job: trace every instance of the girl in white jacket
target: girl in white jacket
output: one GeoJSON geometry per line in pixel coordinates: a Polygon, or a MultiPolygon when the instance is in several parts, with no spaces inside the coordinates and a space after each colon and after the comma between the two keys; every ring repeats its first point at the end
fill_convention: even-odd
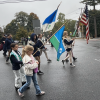
{"type": "Polygon", "coordinates": [[[24,71],[26,76],[26,80],[27,80],[26,84],[24,84],[19,90],[18,88],[18,92],[19,96],[23,97],[24,96],[23,93],[31,83],[31,78],[33,82],[36,90],[36,95],[41,95],[45,94],[45,92],[40,90],[40,88],[37,81],[36,74],[38,70],[38,63],[39,65],[38,61],[35,60],[32,54],[34,49],[32,46],[27,45],[27,47],[26,45],[24,49],[23,47],[22,54],[22,56],[23,60],[22,58],[24,66],[24,71]]]}

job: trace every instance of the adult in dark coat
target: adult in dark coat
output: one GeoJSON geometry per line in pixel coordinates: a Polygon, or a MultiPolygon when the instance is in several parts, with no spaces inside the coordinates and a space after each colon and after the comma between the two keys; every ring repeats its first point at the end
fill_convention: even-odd
{"type": "Polygon", "coordinates": [[[6,39],[5,42],[4,51],[8,51],[8,55],[6,61],[7,64],[9,59],[11,49],[10,45],[12,45],[10,44],[14,42],[12,38],[12,35],[10,34],[8,34],[6,39]]]}

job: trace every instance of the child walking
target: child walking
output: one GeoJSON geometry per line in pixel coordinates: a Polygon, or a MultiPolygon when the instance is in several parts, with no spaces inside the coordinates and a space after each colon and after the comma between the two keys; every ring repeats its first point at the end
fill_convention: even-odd
{"type": "Polygon", "coordinates": [[[63,36],[63,42],[65,46],[66,50],[68,54],[68,56],[63,60],[62,61],[63,65],[64,63],[66,60],[66,59],[70,58],[70,63],[71,67],[75,67],[75,66],[72,62],[72,44],[74,40],[75,39],[70,40],[72,39],[68,36],[68,32],[66,31],[64,31],[63,36]]]}
{"type": "Polygon", "coordinates": [[[34,84],[34,86],[36,90],[36,95],[39,96],[37,95],[42,95],[46,93],[43,91],[42,92],[39,86],[37,81],[36,74],[38,70],[38,66],[39,62],[37,60],[36,62],[32,54],[34,49],[32,46],[28,45],[27,46],[26,45],[24,49],[23,47],[22,54],[22,56],[23,60],[22,58],[24,65],[24,71],[26,76],[26,80],[27,80],[26,84],[24,84],[19,90],[18,88],[18,92],[19,96],[23,97],[25,95],[23,93],[31,83],[31,78],[34,84]]]}
{"type": "Polygon", "coordinates": [[[42,34],[38,34],[38,41],[41,48],[40,49],[40,55],[42,55],[42,50],[44,52],[48,62],[52,62],[51,61],[48,57],[44,44],[42,40],[42,34]]]}
{"type": "Polygon", "coordinates": [[[25,78],[24,70],[22,66],[23,64],[20,52],[18,50],[18,44],[14,43],[13,43],[12,42],[11,47],[10,60],[12,64],[13,74],[14,72],[15,78],[15,87],[16,91],[24,84],[26,83],[26,76],[25,78]]]}

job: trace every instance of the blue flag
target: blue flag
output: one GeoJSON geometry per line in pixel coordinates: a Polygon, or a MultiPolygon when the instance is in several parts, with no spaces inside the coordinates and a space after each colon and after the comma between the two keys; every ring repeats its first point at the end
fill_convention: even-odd
{"type": "Polygon", "coordinates": [[[52,30],[55,24],[56,17],[58,9],[56,10],[50,15],[46,18],[42,25],[43,28],[43,32],[46,32],[52,30]]]}
{"type": "Polygon", "coordinates": [[[59,59],[62,53],[66,51],[65,50],[62,40],[63,33],[65,28],[65,26],[63,26],[50,40],[50,41],[53,45],[57,52],[57,61],[59,61],[59,59]]]}

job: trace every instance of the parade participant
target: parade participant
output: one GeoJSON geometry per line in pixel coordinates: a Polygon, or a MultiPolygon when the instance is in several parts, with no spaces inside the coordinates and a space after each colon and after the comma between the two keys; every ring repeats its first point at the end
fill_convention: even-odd
{"type": "Polygon", "coordinates": [[[26,80],[27,80],[26,84],[24,84],[19,90],[18,88],[18,92],[19,96],[23,97],[25,95],[23,93],[31,83],[31,78],[33,82],[36,90],[36,95],[39,96],[37,95],[41,95],[45,94],[45,92],[40,90],[40,88],[37,81],[36,74],[38,70],[37,70],[39,62],[37,60],[36,62],[32,54],[34,50],[34,48],[32,46],[28,45],[24,47],[22,51],[22,55],[24,66],[24,71],[26,75],[26,80]]]}
{"type": "Polygon", "coordinates": [[[68,36],[68,32],[66,31],[64,31],[63,36],[63,40],[66,50],[68,54],[68,56],[63,60],[62,61],[63,65],[66,60],[66,58],[67,60],[69,56],[70,59],[70,63],[71,67],[75,67],[75,66],[72,62],[72,44],[74,40],[75,39],[70,40],[72,39],[68,36]]]}
{"type": "Polygon", "coordinates": [[[46,49],[42,40],[42,34],[38,34],[38,37],[39,47],[41,47],[40,50],[40,55],[42,55],[42,50],[44,52],[48,62],[52,62],[51,61],[48,57],[46,50],[46,49]],[[43,46],[42,47],[42,45],[43,45],[43,46]]]}
{"type": "Polygon", "coordinates": [[[40,51],[36,51],[38,50],[39,47],[40,49],[40,45],[38,41],[37,43],[38,40],[37,35],[33,33],[32,35],[31,33],[30,41],[28,41],[28,45],[30,45],[34,47],[34,50],[33,55],[38,62],[39,62],[38,66],[38,70],[37,74],[40,75],[44,74],[40,69],[40,51]]]}
{"type": "Polygon", "coordinates": [[[23,85],[26,83],[26,78],[24,72],[24,70],[22,66],[23,64],[20,52],[18,50],[18,44],[14,43],[11,44],[11,49],[10,58],[12,65],[12,69],[15,76],[15,87],[16,91],[23,85]]]}
{"type": "MultiPolygon", "coordinates": [[[[73,55],[73,51],[75,43],[75,39],[72,43],[72,57],[75,62],[77,58],[73,55]]],[[[66,59],[66,63],[67,62],[70,60],[66,59]]],[[[68,52],[66,55],[67,58],[68,54],[68,52]]],[[[68,37],[68,34],[67,35],[68,37]]]]}
{"type": "Polygon", "coordinates": [[[11,34],[8,34],[6,39],[5,42],[4,51],[8,51],[8,55],[6,59],[6,63],[10,63],[8,62],[11,50],[11,46],[10,48],[11,43],[15,42],[12,40],[12,38],[11,34]]]}
{"type": "Polygon", "coordinates": [[[76,61],[77,58],[73,55],[73,51],[75,43],[75,39],[72,44],[72,56],[74,61],[76,61]]]}
{"type": "Polygon", "coordinates": [[[3,47],[2,49],[3,49],[4,52],[3,54],[4,56],[8,56],[6,54],[7,51],[4,50],[3,48],[5,47],[5,40],[6,40],[7,35],[3,35],[3,38],[1,39],[1,43],[2,43],[3,47]]]}

